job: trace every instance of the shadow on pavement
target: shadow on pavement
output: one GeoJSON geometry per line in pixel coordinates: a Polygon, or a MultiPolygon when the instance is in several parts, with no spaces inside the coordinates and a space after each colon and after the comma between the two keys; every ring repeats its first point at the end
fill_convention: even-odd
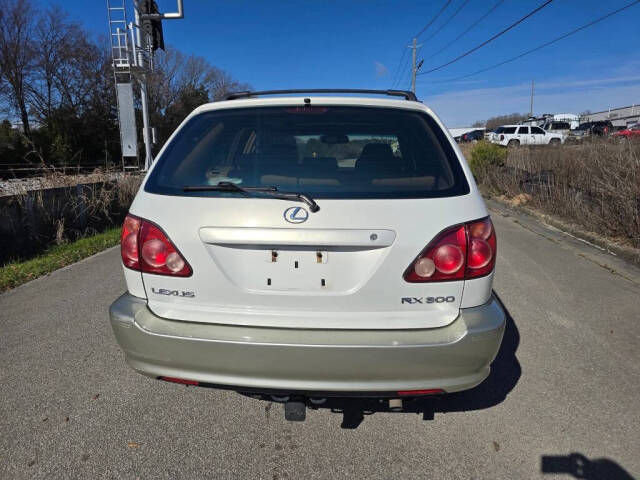
{"type": "Polygon", "coordinates": [[[490,408],[501,403],[513,389],[521,376],[521,367],[516,357],[516,353],[520,340],[519,333],[514,321],[503,302],[496,294],[507,316],[506,327],[501,347],[491,367],[491,372],[485,381],[476,387],[467,391],[445,395],[440,397],[424,397],[411,400],[405,400],[403,411],[395,412],[389,409],[387,401],[376,399],[351,397],[351,398],[330,397],[324,404],[310,408],[321,409],[329,409],[334,413],[343,414],[342,428],[349,429],[357,428],[362,422],[365,416],[381,412],[388,412],[402,414],[423,414],[423,420],[433,420],[435,413],[470,411],[490,408]]]}
{"type": "Polygon", "coordinates": [[[623,467],[612,460],[605,458],[601,458],[590,460],[580,453],[572,453],[566,456],[562,455],[558,456],[545,455],[541,457],[541,472],[545,474],[570,474],[574,479],[597,480],[635,480],[623,467]]]}

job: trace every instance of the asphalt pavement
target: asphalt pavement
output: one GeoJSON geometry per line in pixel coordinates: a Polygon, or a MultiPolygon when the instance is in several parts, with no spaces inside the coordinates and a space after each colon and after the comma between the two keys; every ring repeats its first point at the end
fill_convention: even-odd
{"type": "Polygon", "coordinates": [[[335,401],[321,409],[308,411],[306,423],[285,422],[282,406],[229,392],[165,383],[141,376],[127,367],[108,323],[108,305],[125,290],[117,249],[112,249],[0,295],[0,479],[45,478],[247,478],[282,479],[313,478],[556,479],[640,479],[640,271],[609,254],[525,216],[494,206],[493,213],[500,250],[494,289],[510,314],[505,339],[490,377],[476,389],[449,397],[414,402],[404,413],[387,412],[376,403],[361,401],[335,401]]]}

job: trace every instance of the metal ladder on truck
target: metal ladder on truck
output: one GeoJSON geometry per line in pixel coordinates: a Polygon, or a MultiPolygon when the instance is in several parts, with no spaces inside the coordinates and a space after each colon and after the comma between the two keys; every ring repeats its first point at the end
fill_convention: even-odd
{"type": "Polygon", "coordinates": [[[132,65],[135,66],[135,44],[126,13],[126,0],[107,0],[108,19],[110,32],[110,46],[115,86],[118,104],[118,113],[119,129],[121,133],[121,141],[123,150],[122,161],[123,171],[140,169],[137,151],[137,137],[135,133],[135,123],[130,126],[130,115],[124,115],[123,106],[127,106],[126,110],[129,114],[133,104],[133,84],[132,65]],[[125,142],[123,131],[130,132],[134,138],[128,138],[129,142],[125,142]],[[133,158],[135,155],[135,164],[126,163],[124,158],[133,158]],[[125,150],[125,144],[129,145],[131,149],[125,150]]]}

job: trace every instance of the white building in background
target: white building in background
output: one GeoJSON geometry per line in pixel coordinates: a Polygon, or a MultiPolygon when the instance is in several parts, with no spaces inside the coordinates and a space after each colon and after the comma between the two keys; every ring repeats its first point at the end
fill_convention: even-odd
{"type": "Polygon", "coordinates": [[[583,123],[593,121],[598,121],[607,120],[611,121],[614,126],[619,127],[625,127],[631,124],[640,122],[640,105],[637,104],[625,107],[615,108],[599,112],[595,112],[580,116],[580,122],[583,123]]]}

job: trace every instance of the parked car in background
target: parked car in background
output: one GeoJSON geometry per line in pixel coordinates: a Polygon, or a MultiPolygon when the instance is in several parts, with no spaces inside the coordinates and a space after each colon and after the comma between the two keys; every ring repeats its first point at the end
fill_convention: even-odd
{"type": "Polygon", "coordinates": [[[609,134],[613,130],[613,126],[611,121],[607,120],[605,121],[599,121],[591,122],[591,131],[592,135],[596,135],[600,136],[609,134]]]}
{"type": "Polygon", "coordinates": [[[582,141],[586,138],[590,136],[590,123],[585,123],[580,125],[575,129],[570,131],[567,140],[571,142],[577,142],[582,141]]]}
{"type": "Polygon", "coordinates": [[[507,125],[497,128],[489,138],[490,142],[504,146],[513,147],[524,145],[558,145],[565,142],[565,136],[557,133],[546,132],[541,128],[536,126],[522,125],[507,125]]]}
{"type": "Polygon", "coordinates": [[[498,143],[500,135],[508,135],[515,134],[517,130],[518,126],[510,126],[503,126],[497,127],[494,131],[488,133],[485,137],[486,140],[493,143],[498,143]]]}
{"type": "Polygon", "coordinates": [[[552,133],[556,133],[561,134],[565,136],[569,134],[571,127],[570,123],[565,121],[548,121],[541,127],[547,132],[552,133]]]}
{"type": "Polygon", "coordinates": [[[617,132],[616,132],[611,135],[615,137],[630,138],[640,138],[640,123],[636,123],[627,127],[627,128],[617,132]]]}
{"type": "Polygon", "coordinates": [[[574,130],[570,131],[569,138],[570,141],[581,141],[592,136],[600,136],[607,135],[612,132],[614,128],[610,120],[587,122],[582,124],[574,130]]]}
{"type": "Polygon", "coordinates": [[[484,137],[484,130],[480,129],[476,130],[466,133],[455,138],[456,141],[460,143],[471,142],[482,140],[484,137]]]}

